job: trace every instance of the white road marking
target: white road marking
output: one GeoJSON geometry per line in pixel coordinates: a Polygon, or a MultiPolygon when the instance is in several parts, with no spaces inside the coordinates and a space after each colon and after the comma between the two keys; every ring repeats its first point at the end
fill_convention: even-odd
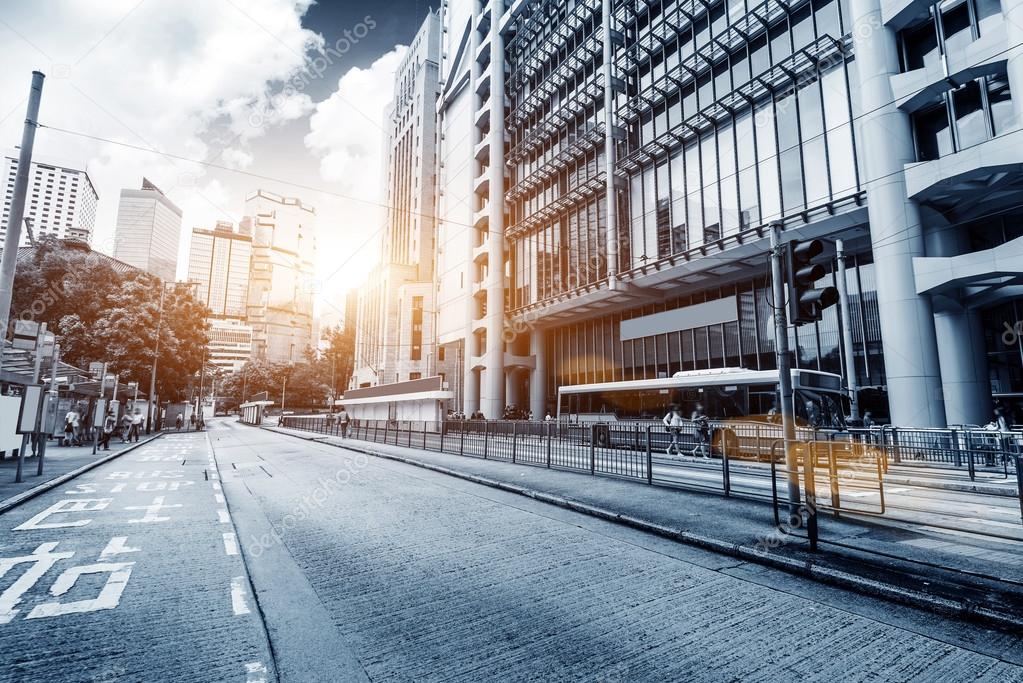
{"type": "Polygon", "coordinates": [[[213,490],[219,491],[222,490],[221,486],[222,485],[218,482],[213,481],[212,484],[213,490]]]}
{"type": "Polygon", "coordinates": [[[51,596],[58,597],[68,592],[75,584],[80,576],[91,574],[109,573],[109,577],[96,598],[63,603],[56,601],[38,605],[27,615],[25,619],[44,618],[68,614],[83,613],[116,608],[129,579],[134,562],[123,562],[121,563],[99,563],[69,568],[60,575],[50,589],[51,596]]]}
{"type": "Polygon", "coordinates": [[[111,491],[111,493],[118,493],[123,491],[126,485],[127,484],[121,483],[114,485],[111,491]]]}
{"type": "Polygon", "coordinates": [[[239,576],[231,579],[231,594],[233,614],[236,616],[247,614],[251,613],[247,600],[247,583],[244,577],[239,576]]]}
{"type": "Polygon", "coordinates": [[[30,555],[11,558],[0,558],[0,579],[11,569],[18,564],[32,563],[31,567],[0,594],[0,624],[9,623],[19,611],[16,607],[22,596],[58,561],[72,557],[74,552],[53,553],[59,542],[41,543],[30,555]]]}
{"type": "Polygon", "coordinates": [[[100,555],[100,559],[105,559],[120,554],[139,552],[140,548],[133,548],[125,545],[127,537],[113,537],[108,543],[100,555]]]}
{"type": "Polygon", "coordinates": [[[268,673],[266,667],[260,662],[245,663],[246,673],[246,683],[266,683],[268,673]]]}
{"type": "Polygon", "coordinates": [[[218,509],[217,511],[219,522],[225,524],[230,523],[230,518],[227,509],[218,509]]]}
{"type": "Polygon", "coordinates": [[[214,498],[217,503],[223,504],[224,502],[224,498],[222,494],[215,494],[214,498]]]}
{"type": "Polygon", "coordinates": [[[158,496],[153,499],[153,503],[147,506],[128,506],[123,509],[128,510],[144,510],[145,512],[142,518],[129,520],[128,523],[150,523],[168,521],[170,517],[157,515],[161,510],[175,508],[180,508],[184,506],[180,504],[174,504],[164,505],[164,496],[158,496]]]}
{"type": "Polygon", "coordinates": [[[238,547],[235,533],[231,532],[223,532],[223,539],[226,555],[238,555],[238,547]]]}
{"type": "Polygon", "coordinates": [[[104,510],[114,500],[110,498],[103,498],[99,499],[66,499],[60,500],[12,530],[16,531],[86,526],[92,519],[81,519],[69,522],[51,523],[42,523],[46,518],[55,514],[104,510]],[[89,503],[96,504],[90,508],[89,503]]]}

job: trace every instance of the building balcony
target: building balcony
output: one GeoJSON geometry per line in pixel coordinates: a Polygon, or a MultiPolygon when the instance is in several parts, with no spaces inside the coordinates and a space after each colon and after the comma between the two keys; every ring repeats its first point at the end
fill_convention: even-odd
{"type": "Polygon", "coordinates": [[[934,0],[881,0],[881,13],[883,24],[894,30],[899,30],[916,21],[927,17],[929,8],[935,4],[934,0]]]}
{"type": "Polygon", "coordinates": [[[481,104],[480,107],[475,114],[473,123],[478,128],[488,128],[490,124],[490,100],[488,96],[481,104]]]}
{"type": "Polygon", "coordinates": [[[481,173],[481,175],[476,178],[473,185],[473,190],[476,195],[488,195],[490,186],[489,179],[489,168],[484,168],[481,173]]]}
{"type": "Polygon", "coordinates": [[[488,99],[491,88],[491,74],[489,69],[485,69],[477,80],[476,88],[476,92],[481,98],[488,99]]]}
{"type": "Polygon", "coordinates": [[[484,369],[486,366],[484,358],[481,356],[472,356],[469,358],[470,364],[470,370],[477,370],[484,369]]]}
{"type": "Polygon", "coordinates": [[[489,135],[485,135],[481,141],[474,147],[474,158],[479,162],[483,164],[488,163],[490,156],[490,139],[489,135]]]}
{"type": "Polygon", "coordinates": [[[504,366],[506,370],[520,370],[524,369],[529,370],[535,369],[536,365],[536,360],[535,356],[520,356],[505,352],[504,357],[504,366]]]}
{"type": "Polygon", "coordinates": [[[472,262],[477,265],[487,264],[489,260],[489,239],[484,239],[480,245],[473,247],[472,254],[472,262]]]}
{"type": "Polygon", "coordinates": [[[481,36],[480,43],[473,57],[480,66],[485,66],[489,65],[491,56],[491,40],[489,34],[485,34],[481,36]]]}
{"type": "Polygon", "coordinates": [[[961,84],[985,75],[1004,72],[1007,58],[1005,24],[997,24],[994,28],[956,53],[946,55],[948,74],[941,60],[935,60],[927,67],[895,75],[891,79],[891,85],[897,105],[903,110],[910,113],[930,103],[949,90],[949,83],[961,84]]]}
{"type": "Polygon", "coordinates": [[[919,294],[936,294],[947,293],[959,299],[963,304],[972,308],[990,305],[1023,296],[1023,236],[995,247],[952,257],[915,257],[913,261],[916,289],[919,294]]]}
{"type": "Polygon", "coordinates": [[[969,201],[982,201],[984,197],[999,190],[999,186],[1018,177],[1023,170],[1023,129],[1018,129],[935,160],[910,164],[905,167],[905,178],[908,196],[918,201],[932,203],[945,207],[969,201]]]}
{"type": "Polygon", "coordinates": [[[484,281],[476,281],[471,286],[472,297],[479,299],[483,299],[486,297],[487,291],[484,281]]]}
{"type": "Polygon", "coordinates": [[[473,215],[473,227],[478,230],[489,229],[489,208],[488,206],[476,211],[473,215]]]}

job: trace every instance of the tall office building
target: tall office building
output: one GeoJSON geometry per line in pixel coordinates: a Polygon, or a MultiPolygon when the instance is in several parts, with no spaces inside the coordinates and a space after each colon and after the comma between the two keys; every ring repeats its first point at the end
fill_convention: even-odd
{"type": "Polygon", "coordinates": [[[430,12],[411,44],[395,75],[394,97],[386,120],[388,124],[386,179],[387,214],[380,260],[364,286],[360,288],[354,385],[364,387],[418,379],[436,373],[434,318],[435,303],[434,264],[436,169],[438,76],[441,33],[438,13],[430,12]]]}
{"type": "MultiPolygon", "coordinates": [[[[450,0],[441,4],[444,38],[441,76],[438,217],[439,342],[462,357],[464,384],[457,407],[495,417],[503,404],[528,401],[535,415],[552,409],[559,385],[662,377],[681,370],[738,366],[759,370],[776,367],[767,272],[770,225],[781,225],[784,239],[844,240],[854,354],[849,368],[840,350],[838,308],[827,308],[822,321],[789,332],[793,361],[798,367],[853,374],[897,424],[910,427],[990,420],[993,395],[1007,401],[1023,395],[1023,340],[1004,331],[1023,318],[1023,129],[1023,1],[755,0],[528,0],[521,2],[450,0]]],[[[836,281],[832,266],[823,283],[836,281]]]]}
{"type": "Polygon", "coordinates": [[[117,216],[114,251],[115,257],[138,268],[145,270],[167,282],[175,282],[182,217],[182,212],[163,192],[147,179],[143,178],[142,186],[140,190],[121,189],[117,216]]]}
{"type": "Polygon", "coordinates": [[[284,197],[259,189],[246,198],[245,215],[239,231],[251,235],[252,255],[247,306],[247,320],[253,329],[253,357],[276,362],[296,362],[302,359],[307,349],[315,348],[313,317],[313,294],[317,288],[314,267],[316,210],[296,198],[284,197]]]}
{"type": "Polygon", "coordinates": [[[188,267],[188,281],[196,284],[195,295],[210,311],[211,332],[208,351],[211,364],[230,372],[239,370],[251,356],[253,331],[246,321],[249,283],[252,255],[252,236],[236,231],[231,223],[218,221],[213,230],[192,228],[188,267]]]}
{"type": "MultiPolygon", "coordinates": [[[[86,171],[77,169],[36,156],[31,164],[24,216],[35,238],[46,236],[90,242],[94,228],[99,197],[86,171]]],[[[0,223],[0,244],[5,240],[19,159],[15,152],[4,155],[2,174],[4,203],[0,223]]],[[[29,244],[28,231],[22,226],[20,245],[29,244]]]]}

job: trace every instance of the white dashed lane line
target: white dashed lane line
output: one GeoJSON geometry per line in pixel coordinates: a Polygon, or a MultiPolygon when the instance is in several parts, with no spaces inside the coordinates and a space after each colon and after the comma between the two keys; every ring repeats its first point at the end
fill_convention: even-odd
{"type": "Polygon", "coordinates": [[[226,524],[230,523],[230,517],[226,509],[218,509],[217,511],[219,523],[226,524]]]}
{"type": "Polygon", "coordinates": [[[233,613],[237,616],[242,615],[249,614],[251,611],[248,605],[248,594],[246,577],[238,576],[231,579],[231,597],[233,613]]]}
{"type": "Polygon", "coordinates": [[[223,541],[225,548],[226,555],[238,555],[238,547],[235,533],[231,532],[223,532],[223,541]]]}

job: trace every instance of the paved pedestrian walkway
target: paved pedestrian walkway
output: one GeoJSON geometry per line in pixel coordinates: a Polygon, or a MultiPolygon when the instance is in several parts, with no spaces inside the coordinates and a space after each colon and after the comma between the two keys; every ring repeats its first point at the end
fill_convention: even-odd
{"type": "MultiPolygon", "coordinates": [[[[58,446],[56,440],[52,440],[48,443],[43,460],[43,475],[38,475],[39,458],[28,453],[23,464],[23,481],[19,483],[15,482],[18,460],[9,456],[0,460],[0,508],[4,507],[6,502],[36,487],[88,465],[96,463],[135,444],[121,443],[120,439],[115,438],[110,441],[110,451],[99,450],[94,455],[91,443],[81,446],[58,446]]],[[[148,436],[143,436],[140,443],[156,436],[155,434],[148,436]]]]}
{"type": "MultiPolygon", "coordinates": [[[[380,444],[273,427],[266,428],[274,431],[412,462],[511,489],[538,498],[654,530],[701,546],[793,570],[803,568],[814,577],[837,583],[847,576],[868,589],[872,583],[885,596],[912,602],[920,597],[933,600],[932,609],[947,605],[953,610],[986,610],[1018,620],[1014,605],[1023,604],[1023,542],[925,525],[915,525],[819,515],[820,550],[812,553],[801,529],[786,529],[783,511],[781,528],[776,527],[771,504],[759,501],[649,485],[638,482],[380,444]]],[[[1020,519],[1007,517],[1005,524],[1020,524],[1020,519]]]]}

